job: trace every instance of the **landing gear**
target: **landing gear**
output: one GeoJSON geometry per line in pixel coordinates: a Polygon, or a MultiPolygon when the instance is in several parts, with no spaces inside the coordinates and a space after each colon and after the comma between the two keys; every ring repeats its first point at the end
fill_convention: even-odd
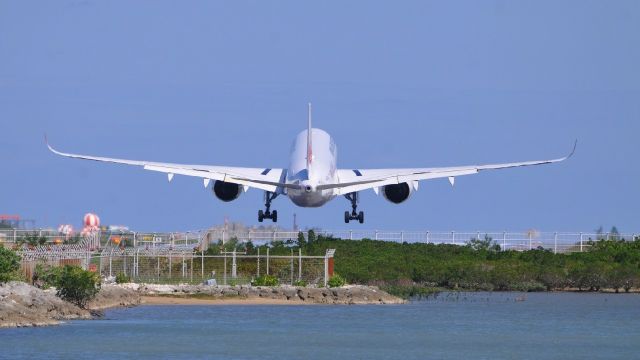
{"type": "Polygon", "coordinates": [[[360,211],[359,213],[357,212],[358,194],[357,192],[353,192],[345,195],[345,198],[351,202],[352,208],[352,212],[345,211],[344,218],[345,223],[349,223],[351,219],[352,220],[357,220],[360,224],[364,223],[364,212],[360,211]]]}
{"type": "Polygon", "coordinates": [[[262,223],[264,219],[271,219],[274,223],[277,222],[278,215],[277,210],[270,211],[271,201],[277,197],[279,194],[267,191],[265,193],[265,203],[266,211],[259,210],[258,215],[258,221],[262,223]]]}

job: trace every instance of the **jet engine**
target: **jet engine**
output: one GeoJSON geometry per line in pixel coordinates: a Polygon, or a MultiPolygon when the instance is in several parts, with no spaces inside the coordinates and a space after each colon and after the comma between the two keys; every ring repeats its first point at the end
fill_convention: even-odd
{"type": "Polygon", "coordinates": [[[242,185],[220,181],[219,180],[214,182],[213,191],[216,197],[222,201],[227,202],[233,201],[239,197],[242,192],[242,185]]]}
{"type": "Polygon", "coordinates": [[[415,186],[410,185],[410,184],[405,182],[405,183],[396,184],[383,186],[381,191],[384,198],[392,203],[399,204],[405,201],[409,198],[413,191],[415,186]]]}

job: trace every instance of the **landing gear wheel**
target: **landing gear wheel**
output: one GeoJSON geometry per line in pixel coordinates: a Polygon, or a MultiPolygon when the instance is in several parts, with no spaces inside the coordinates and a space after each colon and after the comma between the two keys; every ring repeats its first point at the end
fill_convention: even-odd
{"type": "Polygon", "coordinates": [[[352,212],[346,211],[344,217],[345,223],[349,223],[351,219],[352,220],[357,220],[360,224],[364,224],[364,212],[360,211],[358,214],[357,209],[357,205],[359,196],[357,192],[354,192],[344,195],[346,199],[348,199],[351,203],[352,208],[352,212]]]}
{"type": "Polygon", "coordinates": [[[278,196],[278,193],[268,192],[269,191],[265,192],[265,206],[266,210],[265,211],[261,210],[259,210],[258,215],[258,221],[263,223],[264,219],[271,219],[274,223],[277,222],[277,212],[276,210],[270,211],[271,201],[274,199],[278,196]]]}

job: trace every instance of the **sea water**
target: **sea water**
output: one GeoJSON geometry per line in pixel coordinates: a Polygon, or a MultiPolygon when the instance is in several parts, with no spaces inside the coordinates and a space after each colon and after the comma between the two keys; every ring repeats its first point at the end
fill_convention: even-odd
{"type": "Polygon", "coordinates": [[[640,294],[535,293],[445,293],[436,297],[403,305],[327,306],[322,305],[302,306],[223,305],[203,306],[140,306],[135,308],[108,310],[103,319],[90,321],[72,321],[59,326],[0,330],[0,358],[94,359],[320,359],[496,359],[582,359],[605,358],[640,359],[640,294]]]}

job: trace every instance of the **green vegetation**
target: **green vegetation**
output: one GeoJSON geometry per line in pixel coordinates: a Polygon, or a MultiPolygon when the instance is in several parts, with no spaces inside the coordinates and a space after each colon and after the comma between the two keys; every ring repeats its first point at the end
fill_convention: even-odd
{"type": "Polygon", "coordinates": [[[298,280],[293,283],[293,286],[302,287],[306,287],[308,285],[306,281],[302,280],[298,280]]]}
{"type": "Polygon", "coordinates": [[[47,289],[51,287],[56,287],[59,285],[62,275],[63,271],[63,267],[58,266],[54,266],[42,264],[37,264],[34,271],[32,280],[34,286],[44,289],[47,289]]]}
{"type": "Polygon", "coordinates": [[[86,303],[94,297],[100,291],[100,279],[98,274],[93,272],[87,271],[77,266],[65,265],[57,285],[57,296],[65,300],[73,303],[82,308],[86,307],[86,303]]]}
{"type": "Polygon", "coordinates": [[[47,240],[48,239],[44,236],[40,236],[37,232],[31,232],[33,233],[28,233],[23,236],[16,241],[16,244],[20,246],[24,244],[26,244],[32,247],[33,247],[46,244],[47,240]]]}
{"type": "Polygon", "coordinates": [[[277,277],[270,275],[263,275],[258,277],[253,281],[250,283],[254,286],[277,286],[279,285],[279,281],[277,277]]]}
{"type": "Polygon", "coordinates": [[[123,273],[118,273],[115,278],[116,283],[119,284],[127,283],[131,282],[131,281],[130,277],[123,273]]]}
{"type": "Polygon", "coordinates": [[[20,257],[13,251],[9,249],[6,249],[2,246],[0,246],[0,283],[4,283],[13,280],[17,279],[19,277],[17,273],[20,266],[20,257]]]}
{"type": "MultiPolygon", "coordinates": [[[[326,249],[336,248],[335,269],[348,283],[376,285],[397,295],[416,296],[427,295],[437,289],[467,290],[532,291],[575,289],[587,291],[598,291],[606,288],[618,291],[629,291],[640,286],[640,237],[627,242],[612,232],[607,240],[603,237],[585,243],[585,252],[576,252],[568,254],[557,254],[540,248],[527,251],[500,251],[500,247],[489,237],[470,240],[466,246],[444,244],[398,243],[371,240],[353,241],[313,235],[314,239],[303,244],[303,253],[310,255],[324,255],[326,249]]],[[[271,242],[270,251],[271,255],[288,255],[292,249],[285,242],[271,242]]],[[[261,254],[266,254],[266,246],[260,249],[261,254]]],[[[259,248],[254,248],[251,254],[255,254],[259,248]]]]}
{"type": "Polygon", "coordinates": [[[336,287],[340,287],[345,285],[346,283],[345,279],[341,276],[339,274],[335,273],[334,275],[330,277],[327,283],[328,286],[332,288],[336,287]]]}

